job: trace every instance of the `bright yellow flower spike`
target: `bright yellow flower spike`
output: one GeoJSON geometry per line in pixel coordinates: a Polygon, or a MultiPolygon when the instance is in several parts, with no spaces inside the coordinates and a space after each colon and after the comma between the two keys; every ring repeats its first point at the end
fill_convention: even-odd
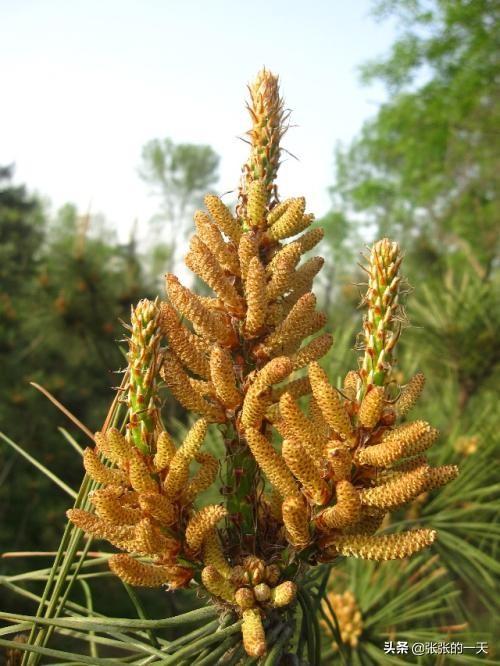
{"type": "Polygon", "coordinates": [[[194,459],[201,465],[193,478],[189,481],[187,486],[182,495],[182,503],[187,505],[194,501],[198,495],[208,489],[215,481],[219,468],[219,464],[218,460],[208,453],[198,453],[194,459]]]}
{"type": "Polygon", "coordinates": [[[173,307],[167,303],[163,303],[161,309],[161,326],[170,346],[176,355],[189,370],[198,375],[206,379],[210,376],[210,371],[208,357],[210,346],[207,342],[187,329],[184,325],[179,322],[178,316],[173,307]]]}
{"type": "Polygon", "coordinates": [[[223,578],[229,579],[231,575],[231,568],[224,554],[220,540],[216,530],[213,530],[208,533],[203,543],[203,551],[202,555],[205,565],[214,567],[223,578]]]}
{"type": "Polygon", "coordinates": [[[330,334],[322,334],[308,343],[297,352],[291,356],[294,371],[307,366],[311,362],[316,361],[323,357],[329,350],[333,343],[333,336],[330,334]]]}
{"type": "Polygon", "coordinates": [[[134,527],[130,525],[114,525],[103,519],[82,509],[71,509],[67,511],[67,517],[72,523],[85,532],[99,539],[105,539],[118,548],[122,548],[128,550],[132,550],[134,541],[134,527]]]}
{"type": "Polygon", "coordinates": [[[318,468],[314,460],[298,442],[294,440],[284,440],[282,447],[282,455],[287,465],[293,474],[300,483],[307,495],[314,504],[322,505],[327,503],[331,494],[330,490],[325,482],[321,477],[318,468]]]}
{"type": "Polygon", "coordinates": [[[270,596],[271,604],[276,608],[284,607],[290,605],[296,599],[297,587],[292,581],[285,581],[270,591],[270,596]]]}
{"type": "Polygon", "coordinates": [[[205,245],[209,247],[222,267],[234,275],[240,276],[240,268],[237,253],[234,246],[226,242],[216,224],[213,223],[210,217],[207,213],[199,210],[195,212],[194,219],[198,235],[205,245]]]}
{"type": "Polygon", "coordinates": [[[96,511],[97,516],[112,525],[135,525],[142,517],[141,511],[137,508],[125,505],[121,500],[123,493],[123,489],[113,486],[108,486],[95,491],[92,495],[91,499],[96,511]]]}
{"type": "Polygon", "coordinates": [[[272,240],[282,240],[296,235],[307,228],[310,224],[312,220],[304,215],[305,211],[305,201],[304,197],[300,197],[291,201],[286,210],[268,230],[268,234],[272,240]]]}
{"type": "Polygon", "coordinates": [[[247,188],[247,218],[251,227],[256,228],[265,228],[265,217],[268,197],[264,181],[259,179],[250,182],[247,188]]]}
{"type": "Polygon", "coordinates": [[[146,515],[155,519],[163,526],[170,526],[175,522],[177,515],[174,507],[169,498],[156,492],[152,493],[141,493],[139,496],[139,504],[142,510],[146,515]]]}
{"type": "Polygon", "coordinates": [[[191,383],[179,360],[171,351],[167,351],[164,355],[164,361],[160,371],[161,375],[168,387],[179,402],[188,410],[193,411],[205,417],[210,421],[217,422],[224,422],[225,418],[223,410],[220,406],[209,403],[191,383]]]}
{"type": "Polygon", "coordinates": [[[190,250],[185,259],[185,264],[189,268],[213,290],[221,300],[229,306],[238,310],[243,309],[243,302],[241,298],[232,283],[226,276],[224,270],[209,248],[199,237],[195,235],[191,238],[190,250]]]}
{"type": "Polygon", "coordinates": [[[182,587],[188,582],[192,575],[191,571],[187,568],[176,566],[151,565],[142,563],[126,554],[115,554],[109,560],[109,566],[111,570],[125,582],[131,585],[147,587],[159,587],[165,585],[175,588],[182,587]]]}
{"type": "Polygon", "coordinates": [[[207,565],[202,571],[201,576],[202,582],[206,589],[212,594],[230,603],[234,603],[235,599],[235,592],[236,590],[233,584],[219,573],[216,568],[211,565],[207,565]]]}
{"type": "Polygon", "coordinates": [[[237,408],[242,403],[242,396],[236,385],[236,378],[234,370],[232,358],[228,351],[216,345],[212,349],[210,357],[210,375],[218,397],[223,404],[227,407],[233,409],[237,408]]]}
{"type": "Polygon", "coordinates": [[[166,275],[167,292],[171,302],[179,313],[191,321],[196,332],[201,336],[213,342],[219,342],[224,345],[232,345],[235,341],[235,334],[231,327],[229,318],[225,315],[212,311],[204,306],[199,298],[189,290],[181,285],[176,277],[172,275],[166,275]]]}
{"type": "Polygon", "coordinates": [[[134,451],[134,455],[132,455],[129,461],[129,478],[132,488],[139,493],[158,493],[158,483],[152,478],[151,473],[144,459],[138,451],[134,451]]]}

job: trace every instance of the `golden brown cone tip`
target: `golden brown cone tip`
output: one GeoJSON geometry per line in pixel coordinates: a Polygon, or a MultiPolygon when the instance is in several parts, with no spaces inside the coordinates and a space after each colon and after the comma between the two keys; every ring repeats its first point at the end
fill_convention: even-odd
{"type": "Polygon", "coordinates": [[[277,173],[280,163],[280,141],[287,128],[288,113],[284,110],[283,101],[280,96],[278,78],[264,67],[258,74],[255,80],[248,86],[250,94],[250,101],[247,106],[252,122],[252,128],[247,132],[251,148],[249,157],[243,168],[243,175],[239,192],[238,217],[247,218],[247,202],[249,186],[258,179],[265,185],[266,197],[266,206],[271,208],[277,203],[276,182],[277,173]]]}
{"type": "Polygon", "coordinates": [[[266,86],[271,85],[275,86],[279,82],[279,77],[269,70],[264,64],[253,80],[249,85],[252,96],[259,94],[264,94],[266,86]]]}

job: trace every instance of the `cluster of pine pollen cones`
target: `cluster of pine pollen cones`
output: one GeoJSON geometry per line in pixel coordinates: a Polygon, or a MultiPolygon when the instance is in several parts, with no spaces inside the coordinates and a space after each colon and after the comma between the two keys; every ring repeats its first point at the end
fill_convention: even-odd
{"type": "Polygon", "coordinates": [[[259,463],[282,496],[282,517],[287,539],[296,549],[309,551],[311,560],[330,561],[339,554],[377,560],[404,558],[431,544],[436,535],[433,530],[419,529],[395,534],[375,535],[387,514],[421,495],[454,479],[458,473],[456,466],[431,467],[424,454],[438,437],[438,431],[422,420],[397,424],[398,419],[404,419],[418,399],[424,386],[424,376],[419,372],[405,387],[395,389],[391,381],[392,353],[399,334],[398,325],[403,318],[399,301],[401,253],[398,244],[385,239],[374,244],[367,259],[368,289],[363,302],[367,309],[363,324],[365,337],[364,354],[357,371],[349,371],[341,391],[331,385],[325,372],[315,360],[309,363],[307,381],[310,398],[308,415],[303,412],[293,392],[285,390],[273,415],[273,425],[282,437],[281,458],[265,460],[262,453],[269,444],[262,433],[250,432],[249,444],[259,463]],[[279,485],[271,479],[280,469],[279,485]]]}
{"type": "Polygon", "coordinates": [[[309,415],[304,414],[294,398],[288,392],[281,396],[278,416],[274,424],[283,437],[282,457],[296,485],[293,494],[289,491],[283,502],[283,519],[288,539],[297,549],[304,549],[312,545],[319,561],[329,561],[339,555],[381,560],[404,558],[431,544],[436,536],[434,530],[422,529],[386,535],[374,535],[388,513],[410,502],[423,493],[445,484],[456,477],[458,471],[455,466],[430,467],[424,453],[438,437],[438,432],[427,423],[419,420],[396,425],[397,415],[405,416],[418,397],[425,381],[422,374],[415,375],[394,400],[387,396],[388,387],[371,386],[360,402],[355,398],[361,373],[352,371],[346,376],[342,392],[331,386],[325,373],[317,363],[309,364],[309,378],[312,394],[309,415]]]}
{"type": "MultiPolygon", "coordinates": [[[[261,656],[266,652],[265,632],[262,621],[270,609],[287,607],[295,600],[296,587],[294,581],[282,579],[281,550],[286,547],[281,511],[282,498],[297,487],[290,474],[284,479],[278,466],[285,464],[270,442],[272,431],[271,412],[278,407],[281,388],[276,387],[293,373],[324,354],[331,345],[331,335],[325,334],[313,337],[325,324],[326,316],[316,311],[316,299],[311,292],[312,280],[324,262],[318,256],[299,264],[301,257],[318,243],[324,235],[320,229],[308,229],[314,219],[305,212],[304,198],[286,200],[269,210],[267,185],[260,180],[249,183],[245,195],[245,217],[235,217],[220,199],[212,195],[205,197],[206,210],[195,213],[196,231],[185,264],[214,291],[214,297],[200,297],[182,285],[174,275],[166,275],[168,301],[162,305],[162,326],[168,346],[159,372],[169,390],[186,409],[224,428],[229,472],[225,481],[226,504],[231,507],[223,540],[213,534],[204,542],[201,581],[216,601],[229,603],[243,618],[243,641],[248,655],[261,656]],[[277,492],[262,500],[265,474],[277,492]],[[277,474],[273,472],[273,461],[278,461],[277,474]]],[[[308,392],[308,382],[299,379],[286,385],[297,397],[308,392]]]]}
{"type": "Polygon", "coordinates": [[[96,538],[104,539],[125,552],[111,556],[109,563],[111,570],[129,584],[150,587],[168,586],[172,588],[185,587],[193,577],[205,536],[226,513],[222,506],[208,505],[198,511],[193,510],[193,500],[214,481],[218,468],[218,462],[212,455],[198,451],[206,434],[207,422],[200,418],[191,428],[180,447],[176,448],[174,443],[166,431],[158,433],[154,454],[144,454],[136,448],[115,428],[95,434],[96,449],[88,448],[84,451],[84,464],[87,475],[101,486],[90,495],[95,512],[78,509],[68,510],[68,516],[75,525],[96,538]],[[190,477],[189,468],[192,460],[200,464],[198,472],[190,477]],[[148,558],[147,562],[135,559],[132,555],[148,558]],[[112,463],[112,467],[105,464],[104,459],[112,463]]]}
{"type": "Polygon", "coordinates": [[[266,564],[264,560],[253,555],[248,555],[241,560],[241,564],[230,567],[220,548],[220,542],[213,533],[205,543],[204,552],[205,566],[202,571],[201,579],[204,586],[215,600],[226,602],[241,615],[243,620],[242,627],[243,644],[248,655],[255,657],[262,656],[266,651],[266,639],[262,618],[273,609],[281,609],[289,606],[295,601],[297,590],[296,584],[289,580],[283,580],[282,568],[277,564],[266,564]]]}
{"type": "MultiPolygon", "coordinates": [[[[247,446],[257,465],[253,489],[246,486],[241,502],[254,504],[256,532],[252,535],[239,514],[230,514],[230,529],[240,529],[240,552],[225,551],[225,557],[238,567],[248,543],[250,556],[268,557],[278,547],[290,546],[308,562],[329,561],[340,554],[380,560],[408,557],[433,542],[436,532],[425,528],[391,535],[374,535],[387,513],[454,478],[458,470],[453,466],[431,468],[423,454],[437,438],[437,431],[422,420],[395,425],[398,417],[404,418],[420,395],[424,381],[418,373],[394,398],[392,383],[385,383],[391,368],[390,358],[398,334],[391,331],[399,314],[398,297],[400,254],[398,245],[385,239],[373,246],[367,269],[372,276],[365,302],[368,308],[364,330],[370,330],[364,356],[376,359],[374,372],[364,358],[359,370],[348,373],[342,392],[333,387],[317,361],[330,347],[330,335],[313,337],[324,325],[324,317],[316,311],[310,282],[321,262],[310,260],[297,268],[299,258],[321,234],[314,230],[306,231],[312,220],[305,213],[302,199],[289,200],[267,211],[264,185],[257,180],[249,185],[245,219],[235,218],[219,199],[212,196],[205,199],[209,213],[196,213],[197,232],[186,263],[215,291],[215,297],[200,297],[181,285],[173,275],[167,275],[168,303],[162,306],[162,324],[169,346],[161,373],[169,389],[185,407],[218,424],[230,424],[233,439],[225,438],[229,455],[247,446]],[[218,240],[209,244],[200,240],[207,227],[218,240]],[[272,496],[260,493],[265,478],[274,489],[272,496]],[[272,442],[276,432],[282,437],[281,453],[272,442]],[[310,395],[308,415],[298,404],[310,395]],[[294,371],[307,367],[307,375],[292,379],[294,371]],[[297,275],[307,275],[307,280],[297,280],[297,275]]],[[[213,567],[206,559],[201,581],[214,596],[238,605],[246,620],[255,622],[259,611],[246,612],[247,597],[255,602],[255,592],[230,588],[232,574],[228,560],[217,560],[213,567]]],[[[233,495],[237,496],[241,475],[228,479],[233,495]]]]}
{"type": "Polygon", "coordinates": [[[332,346],[332,336],[321,332],[327,318],[317,310],[311,284],[324,263],[322,257],[303,257],[324,238],[301,197],[278,201],[275,182],[286,115],[279,93],[277,78],[264,69],[251,87],[251,156],[245,165],[235,214],[215,195],[205,196],[206,209],[195,213],[196,230],[185,263],[214,293],[202,297],[180,283],[174,274],[166,274],[166,302],[141,301],[133,313],[128,358],[128,424],[123,435],[115,428],[95,435],[96,449],[86,449],[83,461],[88,475],[101,486],[91,497],[95,512],[73,509],[67,514],[77,526],[125,551],[110,558],[110,568],[126,582],[135,585],[183,587],[193,579],[208,591],[214,603],[237,612],[243,618],[242,631],[246,653],[257,658],[266,652],[264,617],[292,605],[306,566],[344,555],[381,560],[406,557],[433,542],[434,531],[423,529],[391,535],[374,535],[386,513],[455,477],[456,467],[430,468],[423,455],[438,433],[423,421],[396,424],[413,406],[423,387],[423,376],[417,375],[404,387],[396,389],[390,373],[402,315],[399,303],[401,254],[398,245],[385,239],[375,244],[368,258],[367,314],[363,323],[364,355],[358,370],[348,373],[341,391],[332,386],[318,362],[332,346]],[[196,420],[179,448],[162,424],[158,394],[160,381],[196,420]],[[200,450],[211,423],[222,432],[226,451],[222,461],[200,450]],[[221,474],[221,503],[202,506],[198,496],[221,474]]]}
{"type": "Polygon", "coordinates": [[[227,512],[221,505],[207,505],[196,511],[193,503],[215,480],[220,465],[213,455],[200,450],[207,432],[208,420],[201,418],[195,421],[178,448],[161,422],[158,396],[159,368],[161,364],[161,310],[158,302],[142,300],[132,312],[129,343],[126,401],[128,406],[128,421],[124,435],[114,427],[95,434],[95,448],[87,448],[83,454],[84,467],[89,477],[100,487],[89,496],[95,511],[71,509],[67,515],[75,525],[94,537],[106,540],[124,552],[110,557],[109,566],[124,581],[133,585],[152,587],[168,586],[174,588],[187,586],[201,565],[201,548],[206,537],[227,512]],[[194,464],[198,468],[193,475],[194,464]]]}
{"type": "MultiPolygon", "coordinates": [[[[322,620],[321,624],[328,634],[332,634],[330,627],[337,621],[341,639],[343,644],[348,645],[352,648],[356,648],[363,630],[363,622],[362,615],[354,595],[349,589],[343,593],[337,594],[330,591],[327,595],[327,600],[322,600],[322,606],[325,614],[329,622],[322,620]]],[[[335,652],[339,649],[335,639],[332,646],[335,652]]]]}

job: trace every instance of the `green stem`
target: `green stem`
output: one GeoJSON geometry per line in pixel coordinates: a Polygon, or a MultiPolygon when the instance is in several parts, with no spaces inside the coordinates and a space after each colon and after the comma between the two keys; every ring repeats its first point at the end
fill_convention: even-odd
{"type": "Polygon", "coordinates": [[[301,636],[298,649],[299,654],[301,657],[304,649],[304,643],[306,643],[307,647],[308,660],[310,664],[314,664],[315,649],[314,642],[314,632],[312,626],[312,613],[304,598],[303,592],[300,589],[297,594],[297,599],[300,605],[302,613],[302,623],[301,636]]]}
{"type": "Polygon", "coordinates": [[[242,544],[251,552],[255,552],[255,532],[256,526],[255,503],[255,487],[258,474],[258,468],[254,459],[250,452],[244,439],[238,437],[237,431],[231,427],[226,440],[227,458],[227,464],[225,484],[228,489],[227,509],[230,515],[235,518],[234,529],[229,530],[233,538],[231,545],[240,550],[242,544]]]}
{"type": "Polygon", "coordinates": [[[218,619],[213,621],[200,627],[187,634],[184,634],[177,639],[171,642],[163,651],[168,654],[176,652],[177,648],[181,647],[188,643],[205,635],[215,631],[219,625],[218,619]]]}
{"type": "Polygon", "coordinates": [[[225,654],[240,641],[240,636],[230,636],[223,641],[219,646],[211,650],[208,655],[199,661],[195,662],[196,666],[209,666],[213,664],[224,664],[224,666],[230,662],[223,661],[222,659],[225,654]]]}
{"type": "Polygon", "coordinates": [[[20,446],[13,441],[3,433],[0,431],[0,438],[4,440],[7,444],[26,459],[34,466],[38,469],[48,478],[65,492],[73,499],[77,499],[77,493],[64,482],[56,475],[48,469],[41,463],[29,454],[20,446]]]}
{"type": "MultiPolygon", "coordinates": [[[[37,602],[40,602],[41,597],[18,586],[8,582],[4,582],[1,584],[14,592],[14,593],[37,602]]],[[[105,632],[119,640],[113,642],[116,644],[130,642],[131,638],[130,634],[135,634],[138,636],[143,637],[147,636],[147,631],[134,631],[127,635],[117,632],[105,632]]],[[[81,613],[89,613],[88,607],[72,602],[66,602],[66,608],[69,615],[79,617],[81,613]]],[[[30,622],[22,626],[28,630],[32,628],[33,624],[34,623],[30,622]]],[[[104,615],[94,610],[93,611],[93,616],[100,617],[105,617],[104,615]]],[[[160,642],[165,645],[169,644],[164,639],[160,639],[160,642]]],[[[64,634],[64,630],[58,629],[64,634]]]]}
{"type": "Polygon", "coordinates": [[[290,639],[293,632],[293,628],[289,625],[284,627],[281,633],[281,635],[275,643],[264,662],[263,661],[263,666],[277,666],[282,655],[282,651],[290,639]]]}
{"type": "Polygon", "coordinates": [[[0,647],[11,648],[15,648],[26,653],[35,654],[37,657],[44,656],[70,660],[70,663],[77,664],[88,664],[91,666],[118,666],[123,663],[120,659],[98,659],[78,654],[57,650],[46,648],[36,645],[32,645],[28,643],[21,643],[0,639],[0,647]]]}
{"type": "Polygon", "coordinates": [[[179,661],[186,657],[190,657],[209,645],[235,633],[240,632],[242,623],[242,621],[239,621],[234,624],[219,632],[214,632],[209,636],[205,636],[182,648],[173,655],[160,662],[156,662],[153,666],[169,666],[180,663],[179,661]]]}
{"type": "MultiPolygon", "coordinates": [[[[120,579],[135,609],[139,619],[147,619],[144,609],[137,595],[131,586],[124,581],[120,579]]],[[[160,645],[152,629],[147,629],[146,631],[153,646],[159,649],[160,645]]]]}
{"type": "Polygon", "coordinates": [[[302,599],[302,600],[310,621],[310,628],[312,628],[312,634],[308,642],[308,657],[311,664],[320,664],[321,646],[321,635],[318,620],[313,607],[311,599],[308,593],[301,589],[298,594],[302,599]]]}
{"type": "MultiPolygon", "coordinates": [[[[48,601],[49,594],[57,574],[59,576],[59,568],[67,555],[65,551],[72,537],[75,532],[75,528],[68,522],[65,528],[62,539],[46,584],[37,610],[36,617],[39,618],[44,611],[49,612],[49,608],[52,600],[48,601]],[[48,608],[45,608],[46,603],[48,608]]],[[[83,502],[87,495],[91,486],[91,482],[89,477],[85,475],[75,502],[75,507],[79,507],[83,502]]],[[[36,656],[26,653],[23,657],[22,666],[29,664],[36,664],[38,660],[36,656]],[[35,657],[31,661],[31,656],[35,657]]],[[[37,628],[36,624],[34,624],[30,633],[28,641],[29,645],[33,642],[37,628]]]]}
{"type": "MultiPolygon", "coordinates": [[[[93,602],[91,590],[89,584],[84,580],[80,578],[79,582],[83,590],[84,595],[89,615],[93,614],[93,602]]],[[[97,658],[99,655],[97,645],[95,641],[95,632],[89,632],[90,656],[97,658]]]]}
{"type": "Polygon", "coordinates": [[[344,651],[344,645],[341,637],[340,626],[335,612],[328,598],[329,597],[325,597],[325,602],[328,608],[331,615],[331,618],[328,615],[321,607],[321,614],[325,622],[327,623],[330,630],[339,650],[339,652],[343,665],[347,664],[347,658],[344,651]],[[333,623],[330,619],[333,618],[333,623]]]}
{"type": "Polygon", "coordinates": [[[47,618],[0,611],[0,619],[26,621],[44,626],[62,627],[72,629],[84,629],[104,632],[112,628],[133,629],[145,629],[149,628],[160,629],[169,629],[186,626],[193,623],[207,620],[216,616],[216,609],[208,606],[173,617],[154,620],[145,620],[125,618],[110,618],[106,617],[92,618],[77,617],[69,618],[47,618]]]}

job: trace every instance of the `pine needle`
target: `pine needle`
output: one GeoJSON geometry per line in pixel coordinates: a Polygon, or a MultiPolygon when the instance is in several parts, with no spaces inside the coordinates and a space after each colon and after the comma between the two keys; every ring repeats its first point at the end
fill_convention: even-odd
{"type": "Polygon", "coordinates": [[[92,432],[75,416],[46,389],[37,383],[35,382],[30,382],[30,384],[48,398],[55,406],[83,432],[94,442],[94,437],[92,432]]]}

